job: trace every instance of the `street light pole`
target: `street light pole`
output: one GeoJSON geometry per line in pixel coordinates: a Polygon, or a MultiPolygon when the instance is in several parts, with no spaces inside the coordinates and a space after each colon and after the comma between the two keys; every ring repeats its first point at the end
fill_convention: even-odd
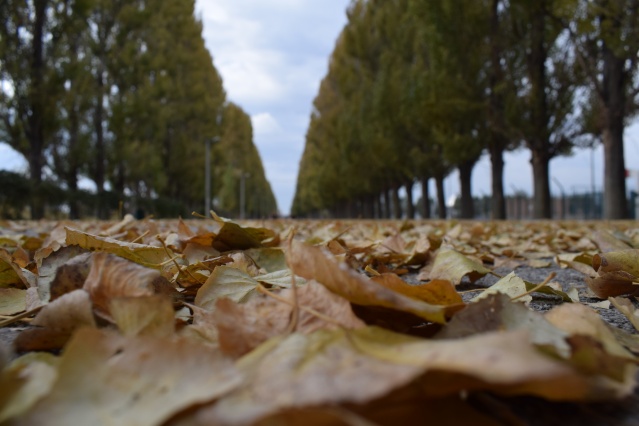
{"type": "Polygon", "coordinates": [[[241,171],[240,190],[240,219],[245,219],[245,179],[250,176],[250,174],[243,171],[241,171]]]}
{"type": "Polygon", "coordinates": [[[208,213],[211,209],[211,169],[210,165],[211,159],[211,144],[217,142],[219,139],[219,137],[214,137],[210,139],[208,137],[205,141],[205,183],[204,210],[203,214],[208,217],[208,213]]]}

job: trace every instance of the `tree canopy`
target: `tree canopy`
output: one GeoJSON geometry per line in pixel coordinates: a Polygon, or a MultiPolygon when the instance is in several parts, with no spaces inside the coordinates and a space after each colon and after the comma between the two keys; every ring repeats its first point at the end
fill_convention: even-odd
{"type": "MultiPolygon", "coordinates": [[[[442,0],[427,2],[412,0],[352,0],[348,10],[348,21],[334,47],[327,74],[317,95],[306,138],[306,147],[301,161],[292,213],[299,215],[331,214],[335,216],[394,217],[413,217],[412,186],[421,181],[426,202],[429,178],[436,179],[439,216],[446,217],[442,180],[456,168],[459,172],[461,195],[461,217],[473,217],[471,181],[473,167],[483,153],[489,153],[492,165],[493,218],[505,219],[503,169],[503,152],[524,146],[530,152],[534,187],[534,218],[551,218],[549,163],[555,157],[568,154],[585,139],[603,139],[606,159],[605,192],[608,219],[626,217],[623,151],[623,126],[636,110],[635,66],[639,44],[638,1],[531,0],[442,0]],[[407,200],[404,207],[397,194],[400,187],[406,187],[407,200]]],[[[428,202],[422,215],[429,217],[428,202]]]]}
{"type": "MultiPolygon", "coordinates": [[[[246,188],[261,195],[246,198],[246,213],[252,216],[267,216],[277,212],[277,206],[252,137],[250,119],[240,108],[227,101],[222,79],[202,38],[202,24],[194,14],[194,0],[107,1],[103,0],[7,0],[0,11],[0,138],[25,157],[29,166],[29,193],[31,200],[31,218],[45,215],[46,191],[50,182],[67,193],[64,202],[72,218],[87,214],[105,218],[118,211],[118,203],[125,200],[128,208],[158,215],[190,214],[193,210],[200,211],[205,187],[205,142],[216,138],[220,140],[211,160],[215,178],[231,167],[248,173],[246,188]],[[88,205],[82,199],[78,186],[81,178],[91,179],[98,191],[88,205]]],[[[214,179],[212,192],[217,202],[213,207],[232,214],[239,214],[239,180],[214,179]]]]}

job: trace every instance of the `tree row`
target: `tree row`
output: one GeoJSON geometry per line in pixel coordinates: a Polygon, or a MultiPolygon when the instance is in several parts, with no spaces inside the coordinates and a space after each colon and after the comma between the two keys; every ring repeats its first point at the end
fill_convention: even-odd
{"type": "Polygon", "coordinates": [[[549,163],[557,156],[570,154],[573,149],[602,142],[604,149],[604,217],[614,220],[628,216],[626,195],[623,138],[624,128],[636,112],[638,91],[637,64],[639,45],[639,1],[635,0],[391,0],[353,0],[347,12],[348,22],[336,42],[326,75],[315,98],[298,177],[293,213],[299,216],[323,214],[357,217],[414,217],[415,206],[411,191],[416,182],[422,185],[423,212],[430,212],[428,187],[429,179],[435,180],[437,207],[440,217],[446,217],[443,179],[455,169],[460,173],[461,217],[470,218],[474,216],[471,184],[472,168],[483,154],[489,155],[492,167],[492,218],[506,219],[503,172],[505,151],[524,148],[529,150],[533,176],[534,218],[551,218],[549,163]],[[407,197],[405,210],[400,202],[399,191],[404,186],[407,197]]]}
{"type": "MultiPolygon", "coordinates": [[[[52,184],[70,194],[78,193],[80,179],[89,178],[97,188],[90,215],[105,219],[118,209],[118,200],[128,200],[131,209],[138,209],[150,200],[163,200],[178,206],[180,215],[202,210],[205,189],[206,141],[213,142],[210,160],[212,175],[211,206],[224,214],[238,215],[241,185],[248,192],[259,191],[260,197],[245,197],[244,213],[253,216],[266,216],[276,212],[277,206],[254,144],[250,119],[242,109],[227,100],[222,80],[202,39],[202,23],[194,15],[194,0],[6,0],[0,10],[0,139],[24,156],[28,164],[31,217],[41,218],[47,205],[46,189],[52,184]]],[[[70,196],[67,203],[70,218],[78,218],[83,212],[78,197],[70,196]]]]}

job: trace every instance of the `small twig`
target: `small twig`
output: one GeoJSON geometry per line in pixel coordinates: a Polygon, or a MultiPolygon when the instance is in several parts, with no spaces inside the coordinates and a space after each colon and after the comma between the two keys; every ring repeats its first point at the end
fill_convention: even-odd
{"type": "Polygon", "coordinates": [[[364,270],[374,276],[381,276],[381,274],[370,266],[371,265],[367,265],[364,270]]]}
{"type": "Polygon", "coordinates": [[[464,294],[478,292],[482,292],[488,289],[486,288],[480,288],[478,289],[474,289],[463,291],[459,291],[458,294],[464,294]]]}
{"type": "Polygon", "coordinates": [[[43,306],[40,306],[12,317],[2,321],[0,321],[0,327],[4,327],[25,318],[38,313],[45,305],[41,305],[43,306]]]}
{"type": "Polygon", "coordinates": [[[545,280],[541,283],[530,290],[511,299],[513,301],[537,291],[545,286],[554,278],[555,278],[556,274],[555,272],[551,272],[545,280]]]}
{"type": "Polygon", "coordinates": [[[175,265],[179,273],[186,271],[187,274],[196,282],[200,284],[203,284],[187,269],[182,269],[176,260],[179,256],[171,257],[171,254],[168,249],[165,242],[160,236],[161,235],[156,235],[156,238],[159,240],[168,256],[172,258],[170,259],[175,265]]]}
{"type": "Polygon", "coordinates": [[[190,214],[192,214],[192,216],[203,219],[209,219],[209,218],[205,216],[194,211],[190,214]]]}
{"type": "MultiPolygon", "coordinates": [[[[302,305],[298,304],[298,308],[324,321],[338,326],[343,328],[343,325],[334,319],[312,308],[302,305]]],[[[262,293],[276,300],[289,305],[294,306],[292,301],[271,292],[267,289],[260,283],[258,283],[257,290],[262,293]]]]}
{"type": "Polygon", "coordinates": [[[148,230],[142,234],[137,237],[133,240],[132,239],[131,243],[136,243],[141,240],[147,235],[148,235],[150,231],[148,230]]]}

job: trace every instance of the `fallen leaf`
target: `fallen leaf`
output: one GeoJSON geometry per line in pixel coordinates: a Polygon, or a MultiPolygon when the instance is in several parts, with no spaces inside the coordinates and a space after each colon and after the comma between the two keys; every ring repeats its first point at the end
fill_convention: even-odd
{"type": "Polygon", "coordinates": [[[597,230],[593,232],[591,237],[592,241],[596,244],[600,251],[605,252],[610,252],[615,251],[626,250],[630,248],[630,246],[624,242],[613,235],[613,234],[606,230],[597,230]]]}
{"type": "Polygon", "coordinates": [[[488,333],[461,339],[437,341],[418,339],[373,327],[352,330],[320,330],[309,335],[299,333],[271,339],[238,361],[237,366],[246,376],[246,382],[241,388],[219,400],[215,405],[200,410],[195,416],[195,424],[243,424],[285,409],[341,403],[363,404],[419,379],[424,391],[433,396],[451,395],[464,390],[486,389],[505,394],[530,394],[556,400],[571,400],[626,395],[632,391],[632,387],[611,381],[592,379],[581,374],[567,364],[540,353],[531,344],[526,331],[488,333]]]}
{"type": "Polygon", "coordinates": [[[36,402],[49,393],[57,376],[58,358],[46,352],[33,352],[25,355],[15,360],[5,369],[0,374],[0,422],[19,416],[27,412],[36,402]]]}
{"type": "Polygon", "coordinates": [[[125,336],[137,336],[168,337],[173,335],[175,328],[174,311],[172,301],[167,297],[163,295],[150,295],[152,296],[130,297],[116,297],[109,300],[109,311],[120,331],[125,336]]]}
{"type": "Polygon", "coordinates": [[[597,312],[590,308],[580,304],[564,304],[556,307],[544,314],[545,318],[558,328],[563,330],[572,335],[577,335],[588,336],[601,343],[606,351],[612,355],[630,360],[635,359],[617,340],[607,325],[601,318],[597,312]]]}
{"type": "Polygon", "coordinates": [[[501,293],[507,295],[512,299],[518,297],[520,297],[517,300],[524,303],[528,303],[532,300],[532,296],[528,295],[521,297],[527,290],[525,282],[513,272],[502,278],[497,282],[489,287],[480,294],[473,298],[472,301],[475,302],[487,297],[492,294],[501,293]]]}
{"type": "Polygon", "coordinates": [[[198,291],[194,301],[195,305],[207,309],[213,309],[217,300],[226,297],[236,302],[240,302],[248,300],[251,295],[255,293],[259,282],[242,270],[226,266],[217,266],[206,281],[198,291]]]}
{"type": "Polygon", "coordinates": [[[454,250],[441,248],[436,254],[433,266],[428,277],[432,280],[437,279],[447,280],[456,285],[460,283],[463,277],[467,276],[473,282],[491,272],[481,264],[473,260],[454,250]]]}
{"type": "Polygon", "coordinates": [[[155,294],[172,294],[175,290],[157,270],[148,268],[107,253],[94,253],[90,271],[83,288],[89,293],[95,307],[104,314],[108,314],[110,300],[117,297],[130,297],[149,296],[155,294]]]}
{"type": "Polygon", "coordinates": [[[218,232],[213,243],[213,247],[222,252],[236,249],[243,250],[260,247],[265,245],[270,246],[279,244],[279,238],[272,230],[264,228],[258,228],[244,227],[232,222],[224,222],[221,228],[218,232]]]}
{"type": "Polygon", "coordinates": [[[83,249],[77,246],[63,247],[42,260],[38,269],[37,286],[39,296],[43,303],[47,303],[65,293],[82,287],[82,285],[88,273],[90,255],[83,249]],[[55,295],[51,297],[51,287],[52,283],[57,277],[57,282],[54,291],[55,295]],[[83,256],[77,261],[70,263],[79,256],[83,256]],[[73,266],[64,268],[69,264],[73,266]]]}
{"type": "MultiPolygon", "coordinates": [[[[284,288],[292,288],[293,276],[291,270],[287,269],[260,275],[253,277],[256,281],[273,286],[284,288]]],[[[306,279],[299,277],[295,277],[295,281],[297,286],[301,286],[306,284],[306,279]]]]}
{"type": "Polygon", "coordinates": [[[76,334],[63,353],[58,369],[58,377],[49,393],[28,412],[16,421],[17,425],[49,425],[53,421],[60,425],[135,424],[160,424],[182,409],[218,398],[237,387],[242,380],[231,363],[209,348],[180,340],[143,337],[129,338],[98,330],[83,329],[76,334]]]}
{"type": "Polygon", "coordinates": [[[450,322],[446,324],[436,336],[437,339],[454,339],[468,337],[487,332],[525,330],[529,332],[531,343],[551,353],[557,354],[567,359],[570,354],[570,348],[565,340],[569,334],[553,325],[540,313],[531,310],[522,304],[511,301],[508,295],[501,293],[493,293],[469,305],[454,316],[450,322]]]}
{"type": "Polygon", "coordinates": [[[269,273],[281,270],[288,269],[284,252],[281,248],[253,248],[245,251],[245,254],[251,258],[261,268],[265,270],[269,273]]]}
{"type": "Polygon", "coordinates": [[[460,305],[459,308],[463,307],[463,301],[461,296],[455,289],[451,282],[446,280],[434,280],[427,283],[416,285],[411,285],[407,283],[395,274],[389,273],[385,273],[378,276],[371,277],[371,280],[376,282],[387,288],[410,297],[432,304],[439,305],[460,305]]]}
{"type": "Polygon", "coordinates": [[[30,328],[21,332],[14,344],[19,351],[49,350],[59,349],[64,346],[74,332],[83,327],[96,327],[89,295],[86,291],[80,289],[66,294],[45,306],[36,316],[31,324],[42,328],[30,328]]]}
{"type": "MultiPolygon", "coordinates": [[[[272,337],[285,333],[291,320],[293,306],[266,296],[254,299],[244,304],[238,304],[229,299],[221,299],[217,301],[214,313],[215,322],[218,329],[220,346],[223,352],[234,357],[238,357],[247,353],[272,337]]],[[[344,299],[332,293],[320,284],[311,280],[309,283],[297,289],[297,303],[300,307],[296,331],[307,334],[323,328],[332,329],[338,327],[350,329],[363,327],[364,323],[353,314],[350,304],[344,299]],[[330,322],[309,311],[309,308],[331,320],[330,322]]],[[[292,301],[292,290],[286,290],[276,293],[280,299],[292,301]]]]}
{"type": "Polygon", "coordinates": [[[609,300],[615,307],[618,310],[629,320],[636,330],[639,330],[639,311],[635,308],[633,304],[629,299],[621,297],[611,297],[609,300]]]}
{"type": "Polygon", "coordinates": [[[343,264],[338,263],[331,255],[324,252],[319,248],[306,245],[299,242],[293,241],[290,249],[287,253],[287,259],[292,271],[296,274],[308,280],[314,279],[326,287],[331,291],[358,305],[371,306],[381,306],[411,313],[429,321],[444,324],[446,307],[433,305],[409,297],[386,288],[364,276],[357,273],[343,264]]]}
{"type": "Polygon", "coordinates": [[[66,245],[77,245],[87,250],[111,253],[141,265],[159,269],[172,255],[171,251],[167,252],[163,247],[158,247],[147,245],[120,241],[109,237],[102,237],[94,235],[75,229],[67,228],[66,245]]]}
{"type": "Polygon", "coordinates": [[[26,290],[11,288],[0,288],[0,315],[13,315],[22,312],[26,310],[26,290]]]}

